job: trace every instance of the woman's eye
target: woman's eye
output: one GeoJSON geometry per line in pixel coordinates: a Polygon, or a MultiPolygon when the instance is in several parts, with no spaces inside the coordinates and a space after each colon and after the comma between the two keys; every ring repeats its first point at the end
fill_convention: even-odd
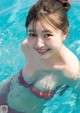
{"type": "Polygon", "coordinates": [[[32,37],[36,37],[36,34],[32,33],[30,33],[29,36],[32,37]]]}
{"type": "Polygon", "coordinates": [[[50,34],[45,34],[46,39],[47,38],[54,35],[50,34]]]}

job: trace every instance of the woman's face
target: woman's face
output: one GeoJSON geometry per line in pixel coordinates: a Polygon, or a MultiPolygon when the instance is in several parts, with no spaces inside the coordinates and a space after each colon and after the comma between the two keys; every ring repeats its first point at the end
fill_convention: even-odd
{"type": "Polygon", "coordinates": [[[45,21],[44,20],[44,24],[43,26],[41,24],[38,20],[36,23],[36,25],[35,30],[33,26],[33,22],[32,20],[28,26],[28,42],[29,46],[33,49],[33,51],[35,54],[36,55],[40,58],[45,59],[49,58],[51,56],[61,48],[63,44],[62,42],[65,38],[67,34],[64,34],[60,29],[53,27],[50,25],[45,21]],[[44,28],[44,27],[42,27],[45,25],[45,29],[44,28]]]}

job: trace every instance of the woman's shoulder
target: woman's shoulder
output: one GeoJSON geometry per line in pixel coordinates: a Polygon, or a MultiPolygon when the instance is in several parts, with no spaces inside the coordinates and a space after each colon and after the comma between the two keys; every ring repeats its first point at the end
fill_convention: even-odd
{"type": "Polygon", "coordinates": [[[26,38],[22,43],[21,45],[21,49],[25,57],[26,58],[31,60],[30,57],[31,59],[33,55],[32,52],[33,51],[30,47],[26,38]]]}
{"type": "Polygon", "coordinates": [[[29,53],[30,55],[30,47],[29,47],[27,39],[26,39],[22,42],[21,47],[21,49],[24,55],[27,57],[29,56],[30,57],[29,53]]]}
{"type": "Polygon", "coordinates": [[[23,39],[23,42],[21,44],[21,49],[23,53],[25,53],[28,46],[28,42],[26,38],[24,41],[23,39]]]}
{"type": "Polygon", "coordinates": [[[25,41],[24,39],[21,45],[22,46],[26,45],[28,41],[27,40],[26,38],[25,41]]]}

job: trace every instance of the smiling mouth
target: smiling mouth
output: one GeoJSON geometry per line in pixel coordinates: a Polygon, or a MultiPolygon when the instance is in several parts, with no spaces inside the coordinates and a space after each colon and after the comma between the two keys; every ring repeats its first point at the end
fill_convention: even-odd
{"type": "Polygon", "coordinates": [[[37,52],[42,55],[46,54],[47,52],[51,50],[52,49],[43,50],[37,49],[37,52]]]}

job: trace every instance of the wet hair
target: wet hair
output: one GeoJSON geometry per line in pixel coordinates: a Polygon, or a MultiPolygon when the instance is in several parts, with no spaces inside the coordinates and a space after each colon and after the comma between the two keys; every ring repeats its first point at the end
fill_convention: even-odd
{"type": "Polygon", "coordinates": [[[45,21],[50,25],[53,27],[58,28],[64,32],[67,28],[68,28],[69,24],[67,16],[67,12],[71,7],[67,0],[38,0],[31,8],[29,11],[28,15],[27,16],[25,25],[26,27],[27,28],[30,22],[33,20],[33,24],[34,28],[36,26],[36,22],[39,21],[40,21],[41,24],[44,28],[45,26],[44,21],[45,21]]]}

